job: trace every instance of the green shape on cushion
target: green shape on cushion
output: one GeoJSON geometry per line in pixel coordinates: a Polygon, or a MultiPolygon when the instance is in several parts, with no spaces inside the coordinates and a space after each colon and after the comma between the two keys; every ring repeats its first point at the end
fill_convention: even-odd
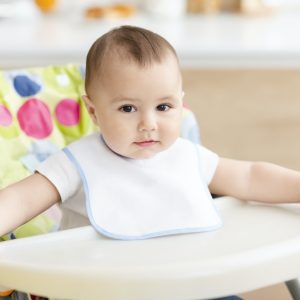
{"type": "Polygon", "coordinates": [[[83,84],[83,80],[80,69],[79,65],[70,64],[62,66],[54,66],[42,68],[42,77],[44,84],[44,88],[50,90],[54,90],[58,95],[60,94],[62,98],[77,98],[80,94],[80,89],[83,84]]]}
{"type": "Polygon", "coordinates": [[[0,154],[1,152],[0,159],[0,189],[10,184],[20,180],[24,178],[31,174],[23,165],[19,160],[19,157],[23,156],[28,152],[27,148],[21,140],[17,138],[13,139],[0,139],[0,154]]]}
{"type": "Polygon", "coordinates": [[[12,88],[11,85],[7,79],[5,75],[6,73],[5,71],[1,71],[0,74],[0,88],[1,86],[0,93],[0,98],[1,98],[5,97],[3,96],[12,92],[12,88]]]}
{"type": "Polygon", "coordinates": [[[56,226],[55,222],[50,218],[44,214],[40,214],[25,224],[21,226],[14,231],[16,238],[20,238],[30,236],[36,235],[43,234],[53,231],[53,230],[56,226]]]}
{"type": "Polygon", "coordinates": [[[19,135],[19,131],[15,124],[13,123],[12,125],[5,127],[0,125],[0,136],[1,136],[8,139],[14,138],[18,136],[19,135]]]}
{"type": "MultiPolygon", "coordinates": [[[[40,214],[28,222],[14,230],[13,233],[16,238],[22,238],[37,235],[48,233],[52,231],[57,228],[57,224],[50,218],[44,214],[40,214]]],[[[2,237],[2,240],[10,240],[10,236],[7,234],[2,237]]]]}
{"type": "MultiPolygon", "coordinates": [[[[24,164],[11,160],[7,162],[7,166],[5,170],[0,172],[0,188],[3,188],[30,175],[30,172],[22,165],[24,164]]],[[[0,161],[0,165],[1,167],[1,163],[0,161]]]]}

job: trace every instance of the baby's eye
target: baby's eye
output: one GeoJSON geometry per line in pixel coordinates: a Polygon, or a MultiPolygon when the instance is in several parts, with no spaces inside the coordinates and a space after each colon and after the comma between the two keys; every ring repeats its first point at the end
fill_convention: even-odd
{"type": "Polygon", "coordinates": [[[170,105],[166,104],[161,104],[157,106],[157,110],[160,111],[167,111],[172,107],[170,105]]]}
{"type": "Polygon", "coordinates": [[[128,113],[134,112],[137,110],[131,105],[126,105],[122,106],[119,110],[123,112],[128,113]]]}

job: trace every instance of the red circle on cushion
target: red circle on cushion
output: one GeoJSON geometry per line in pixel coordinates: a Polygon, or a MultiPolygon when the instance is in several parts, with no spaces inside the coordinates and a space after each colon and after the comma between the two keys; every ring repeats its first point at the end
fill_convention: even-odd
{"type": "Polygon", "coordinates": [[[10,112],[5,106],[1,105],[0,106],[0,125],[3,126],[8,126],[12,124],[12,116],[10,112]]]}
{"type": "Polygon", "coordinates": [[[71,126],[75,125],[79,123],[80,115],[80,107],[78,102],[72,99],[62,99],[57,105],[55,111],[56,117],[59,122],[63,125],[67,126],[71,126]]]}
{"type": "Polygon", "coordinates": [[[42,139],[48,137],[51,133],[53,129],[53,126],[50,112],[46,104],[39,100],[34,98],[33,98],[26,101],[20,108],[17,113],[17,117],[21,128],[27,135],[38,139],[42,139]]]}

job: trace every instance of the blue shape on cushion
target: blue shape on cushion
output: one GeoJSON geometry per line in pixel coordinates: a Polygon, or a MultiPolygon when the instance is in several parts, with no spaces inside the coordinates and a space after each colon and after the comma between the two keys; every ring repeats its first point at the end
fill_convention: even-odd
{"type": "Polygon", "coordinates": [[[32,96],[36,94],[41,90],[41,86],[37,83],[25,75],[17,75],[14,79],[13,81],[14,87],[18,94],[23,97],[27,97],[32,96]]]}
{"type": "Polygon", "coordinates": [[[80,73],[83,79],[85,78],[86,73],[86,69],[84,65],[80,65],[80,73]]]}
{"type": "Polygon", "coordinates": [[[51,155],[59,151],[59,148],[55,145],[49,141],[34,141],[31,146],[31,149],[29,153],[21,157],[20,156],[20,160],[23,164],[29,171],[33,173],[37,167],[39,163],[43,161],[51,155]]]}
{"type": "Polygon", "coordinates": [[[200,133],[196,118],[195,119],[195,115],[191,112],[189,112],[191,113],[182,120],[181,129],[181,137],[182,137],[191,141],[192,142],[197,144],[201,144],[200,133]]]}

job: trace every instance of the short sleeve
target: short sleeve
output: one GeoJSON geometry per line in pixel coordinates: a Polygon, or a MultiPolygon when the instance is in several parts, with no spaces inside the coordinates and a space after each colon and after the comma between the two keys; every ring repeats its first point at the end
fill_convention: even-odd
{"type": "Polygon", "coordinates": [[[59,151],[48,158],[39,165],[35,170],[44,176],[55,186],[59,193],[61,197],[61,201],[63,202],[77,193],[81,185],[81,181],[80,176],[77,171],[75,167],[63,151],[59,151]]]}
{"type": "Polygon", "coordinates": [[[214,175],[219,161],[219,157],[217,154],[210,150],[200,145],[197,145],[200,163],[200,171],[203,179],[207,185],[209,185],[214,175]]]}

